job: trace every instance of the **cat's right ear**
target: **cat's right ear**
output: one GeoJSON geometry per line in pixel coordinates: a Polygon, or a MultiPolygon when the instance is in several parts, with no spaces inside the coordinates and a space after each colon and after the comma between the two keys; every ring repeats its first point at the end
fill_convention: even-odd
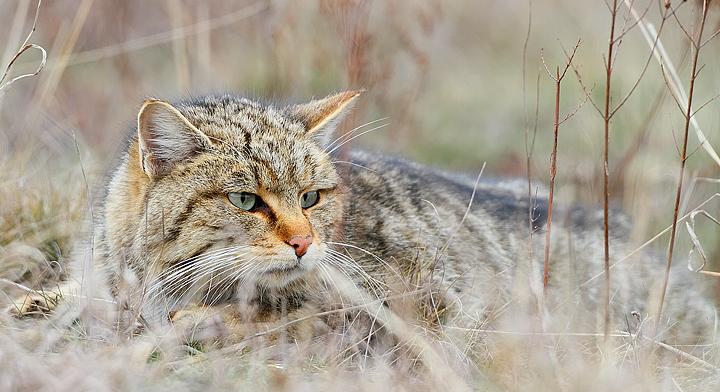
{"type": "Polygon", "coordinates": [[[324,148],[331,142],[333,133],[335,129],[342,121],[351,109],[357,97],[361,95],[364,90],[358,91],[346,91],[328,96],[324,98],[312,101],[308,103],[293,106],[288,109],[292,116],[302,122],[305,128],[305,134],[311,136],[324,148]]]}
{"type": "Polygon", "coordinates": [[[211,144],[208,137],[200,131],[184,116],[177,109],[167,102],[153,99],[145,101],[138,114],[138,139],[140,163],[145,173],[151,178],[160,177],[168,173],[177,164],[193,156],[211,144]]]}

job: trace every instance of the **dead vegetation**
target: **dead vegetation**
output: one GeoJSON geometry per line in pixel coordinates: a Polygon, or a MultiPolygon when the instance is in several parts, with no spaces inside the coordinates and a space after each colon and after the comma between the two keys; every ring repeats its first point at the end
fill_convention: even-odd
{"type": "MultiPolygon", "coordinates": [[[[264,331],[238,346],[216,350],[187,346],[173,333],[130,336],[97,319],[91,322],[70,311],[60,319],[21,321],[0,315],[0,390],[41,390],[234,389],[259,386],[264,389],[400,389],[606,390],[617,389],[707,390],[720,382],[717,341],[684,347],[655,339],[662,325],[640,334],[644,320],[628,320],[627,332],[608,328],[615,267],[642,251],[667,247],[665,279],[653,320],[673,301],[665,292],[674,258],[687,259],[689,269],[717,288],[720,268],[718,173],[718,57],[720,14],[715,1],[616,1],[594,4],[531,2],[376,2],[361,0],[302,2],[141,2],[37,2],[24,0],[0,4],[0,19],[7,28],[0,38],[3,49],[0,81],[0,277],[0,305],[28,290],[51,286],[64,277],[64,265],[81,233],[89,202],[138,104],[147,95],[174,97],[216,90],[238,91],[270,98],[314,96],[342,88],[366,88],[369,92],[351,124],[366,123],[361,119],[391,117],[387,130],[362,136],[365,144],[457,169],[476,171],[484,161],[493,174],[528,176],[528,194],[536,196],[530,180],[548,181],[556,203],[582,202],[604,209],[605,271],[592,279],[605,279],[603,324],[596,330],[581,329],[571,314],[541,314],[555,322],[537,329],[537,319],[518,317],[514,325],[485,325],[436,331],[411,321],[416,309],[379,315],[374,300],[344,284],[349,306],[373,315],[401,342],[384,352],[371,353],[360,343],[369,336],[330,334],[306,346],[260,344],[264,331]],[[614,200],[635,217],[634,251],[615,258],[608,215],[614,200]],[[540,48],[564,65],[545,79],[540,48]],[[528,31],[499,21],[524,19],[529,6],[528,31]],[[580,37],[583,45],[567,52],[557,42],[573,42],[580,37]],[[564,83],[560,85],[568,68],[580,83],[564,83]],[[535,95],[527,91],[525,78],[536,81],[535,95]],[[532,115],[525,102],[534,98],[536,109],[532,115]],[[422,362],[433,370],[424,374],[422,362]]],[[[422,282],[403,294],[413,306],[434,299],[422,282]]],[[[552,280],[546,252],[544,281],[552,280]]],[[[534,228],[532,209],[529,213],[530,242],[534,228]]]]}

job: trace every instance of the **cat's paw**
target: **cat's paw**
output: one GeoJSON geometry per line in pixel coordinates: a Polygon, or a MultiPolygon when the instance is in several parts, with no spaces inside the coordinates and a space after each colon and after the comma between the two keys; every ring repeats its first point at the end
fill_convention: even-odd
{"type": "Polygon", "coordinates": [[[13,316],[18,318],[33,317],[44,317],[51,313],[57,306],[62,297],[61,294],[50,291],[43,292],[36,292],[17,298],[8,306],[7,311],[13,316]]]}
{"type": "Polygon", "coordinates": [[[204,306],[191,306],[182,309],[170,312],[168,318],[177,334],[179,338],[190,344],[211,345],[222,345],[222,341],[230,335],[229,327],[226,318],[223,313],[222,309],[204,306]]]}

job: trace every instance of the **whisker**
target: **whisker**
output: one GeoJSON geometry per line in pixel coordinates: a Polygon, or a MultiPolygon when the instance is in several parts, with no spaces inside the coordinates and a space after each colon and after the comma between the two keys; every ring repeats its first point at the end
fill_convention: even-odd
{"type": "MultiPolygon", "coordinates": [[[[334,288],[337,292],[339,289],[335,282],[333,277],[328,270],[328,266],[321,264],[317,264],[321,272],[321,278],[324,276],[322,280],[329,289],[334,288]]],[[[342,296],[339,296],[342,308],[347,307],[342,296]]]]}
{"type": "Polygon", "coordinates": [[[166,290],[172,288],[175,283],[182,282],[183,278],[190,274],[204,274],[207,270],[211,270],[219,265],[224,263],[228,260],[238,257],[243,257],[248,252],[237,255],[233,255],[231,254],[220,257],[207,258],[207,260],[202,260],[202,264],[199,263],[199,260],[194,263],[187,266],[165,278],[161,278],[152,288],[151,292],[161,289],[166,290]]]}
{"type": "Polygon", "coordinates": [[[328,255],[334,257],[340,265],[344,268],[348,268],[364,277],[368,282],[374,284],[379,291],[383,291],[381,287],[386,285],[385,283],[377,279],[372,276],[358,263],[348,255],[332,250],[331,249],[328,255]]]}
{"type": "Polygon", "coordinates": [[[354,166],[367,170],[374,173],[378,174],[378,172],[363,165],[348,161],[339,160],[335,160],[330,162],[334,164],[341,163],[348,164],[354,166]]]}
{"type": "Polygon", "coordinates": [[[385,123],[376,127],[374,127],[368,130],[362,132],[346,140],[334,147],[330,150],[325,153],[330,154],[331,154],[335,151],[351,141],[368,133],[376,131],[381,129],[389,125],[389,123],[385,123]]]}
{"type": "Polygon", "coordinates": [[[350,268],[350,271],[360,275],[364,282],[368,284],[370,289],[371,289],[375,295],[379,292],[384,292],[381,286],[385,286],[385,283],[378,280],[370,275],[359,266],[353,263],[343,263],[343,261],[348,261],[337,257],[337,256],[331,254],[327,256],[327,261],[331,264],[337,267],[349,278],[351,278],[345,270],[350,268]]]}
{"type": "MultiPolygon", "coordinates": [[[[210,306],[214,305],[218,301],[219,301],[225,291],[229,289],[234,283],[238,283],[238,286],[240,286],[241,282],[239,278],[250,275],[253,270],[256,269],[254,265],[249,265],[258,257],[254,257],[245,261],[244,260],[245,265],[235,271],[229,271],[229,274],[219,282],[217,283],[216,288],[217,292],[213,299],[206,303],[210,306]],[[217,289],[217,286],[220,286],[220,289],[217,289]]],[[[210,286],[208,289],[208,295],[210,292],[210,286]]]]}
{"type": "Polygon", "coordinates": [[[237,265],[237,259],[235,258],[227,261],[222,267],[217,270],[211,270],[200,276],[194,279],[194,288],[191,293],[190,291],[193,287],[187,288],[189,289],[179,295],[173,303],[171,309],[175,308],[182,299],[191,300],[197,293],[206,288],[206,283],[204,283],[200,280],[203,278],[214,273],[219,273],[221,274],[230,270],[237,265]]]}
{"type": "Polygon", "coordinates": [[[196,283],[201,279],[210,274],[234,264],[248,253],[243,253],[245,254],[226,256],[222,258],[210,259],[211,263],[204,264],[196,269],[188,271],[193,275],[190,276],[182,275],[169,280],[163,281],[164,285],[160,285],[156,292],[153,295],[152,300],[157,299],[158,296],[164,293],[170,293],[178,289],[190,279],[190,283],[196,283]],[[187,277],[189,279],[182,279],[187,277]]]}
{"type": "Polygon", "coordinates": [[[173,279],[176,275],[184,273],[195,268],[201,267],[208,260],[213,261],[211,260],[222,258],[233,255],[237,252],[249,248],[245,246],[240,247],[224,248],[220,251],[215,251],[201,254],[174,264],[170,266],[158,276],[155,280],[162,280],[173,279]]]}
{"type": "Polygon", "coordinates": [[[355,245],[338,242],[327,242],[328,244],[341,246],[353,249],[358,250],[372,257],[386,267],[390,271],[397,276],[404,285],[408,288],[406,283],[402,275],[391,265],[378,256],[371,252],[355,245]]]}
{"type": "MultiPolygon", "coordinates": [[[[213,268],[208,270],[197,276],[189,277],[186,279],[179,279],[175,281],[170,285],[159,290],[153,293],[149,300],[154,301],[163,296],[168,300],[170,297],[183,299],[190,290],[197,286],[201,279],[218,271],[228,267],[232,264],[232,260],[228,259],[213,266],[213,268]]],[[[176,301],[173,305],[174,306],[178,303],[176,301]]]]}
{"type": "Polygon", "coordinates": [[[204,253],[176,263],[170,266],[164,271],[159,274],[151,283],[152,283],[162,279],[174,278],[174,275],[183,273],[190,269],[194,268],[198,261],[203,261],[206,259],[216,257],[221,257],[249,247],[247,246],[237,246],[235,247],[231,247],[223,248],[204,253]]]}
{"type": "Polygon", "coordinates": [[[360,129],[367,126],[378,122],[386,120],[390,117],[383,117],[366,123],[358,126],[349,131],[344,133],[335,139],[325,147],[325,151],[333,147],[336,143],[340,142],[343,138],[349,137],[355,132],[360,129]]]}

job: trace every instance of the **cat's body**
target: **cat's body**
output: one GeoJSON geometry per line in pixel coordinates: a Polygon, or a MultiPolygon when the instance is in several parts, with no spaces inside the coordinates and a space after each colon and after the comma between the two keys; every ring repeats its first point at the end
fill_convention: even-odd
{"type": "MultiPolygon", "coordinates": [[[[230,307],[248,320],[258,316],[258,309],[266,311],[317,309],[325,305],[325,287],[332,284],[326,269],[339,269],[375,297],[386,297],[430,287],[438,294],[432,306],[450,310],[442,316],[464,326],[498,318],[507,304],[519,297],[538,298],[548,203],[543,197],[528,199],[527,191],[437,171],[417,164],[376,154],[352,152],[339,159],[335,150],[344,141],[331,136],[335,125],[357,94],[349,91],[307,104],[278,109],[233,96],[199,98],[172,106],[162,101],[147,101],[139,113],[138,132],[114,172],[96,212],[94,262],[77,269],[80,282],[92,277],[107,282],[115,302],[137,316],[161,324],[184,307],[230,307]],[[532,238],[529,216],[533,216],[532,238]]],[[[590,316],[599,314],[602,291],[602,213],[593,210],[559,208],[555,211],[550,282],[559,292],[552,295],[555,305],[569,302],[586,304],[590,316]]],[[[612,281],[616,325],[622,325],[630,311],[651,312],[645,304],[652,285],[658,282],[661,268],[642,259],[639,266],[625,268],[629,260],[614,270],[612,281]]],[[[612,220],[613,263],[629,251],[625,239],[628,234],[627,223],[621,215],[612,220]]],[[[691,295],[690,320],[707,319],[708,304],[698,295],[691,295]]],[[[594,319],[584,323],[595,327],[594,319]]]]}

